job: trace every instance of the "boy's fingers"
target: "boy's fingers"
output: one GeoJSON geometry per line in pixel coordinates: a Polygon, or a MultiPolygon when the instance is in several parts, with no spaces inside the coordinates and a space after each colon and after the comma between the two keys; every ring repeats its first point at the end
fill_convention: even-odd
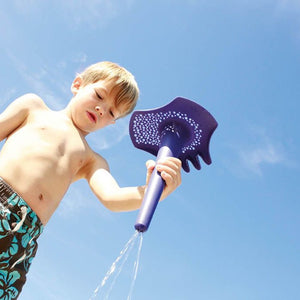
{"type": "Polygon", "coordinates": [[[181,162],[179,159],[172,157],[168,157],[159,161],[158,160],[157,165],[154,160],[149,160],[146,162],[147,170],[147,176],[146,183],[148,184],[151,175],[155,166],[156,165],[157,170],[160,172],[162,177],[166,183],[166,186],[168,191],[167,193],[171,192],[177,187],[181,184],[181,162]]]}
{"type": "Polygon", "coordinates": [[[181,162],[179,159],[171,157],[163,161],[158,162],[157,169],[157,170],[161,172],[162,177],[165,181],[168,188],[173,190],[175,188],[181,184],[181,162]]]}
{"type": "Polygon", "coordinates": [[[180,176],[181,168],[181,162],[180,160],[176,158],[171,157],[165,160],[159,161],[158,160],[157,167],[158,171],[163,172],[161,171],[166,171],[166,172],[174,175],[175,177],[178,173],[180,176]]]}
{"type": "Polygon", "coordinates": [[[181,167],[182,164],[180,159],[172,157],[168,157],[168,158],[161,160],[160,160],[156,163],[159,165],[163,165],[168,166],[172,168],[177,171],[180,171],[181,167]]]}

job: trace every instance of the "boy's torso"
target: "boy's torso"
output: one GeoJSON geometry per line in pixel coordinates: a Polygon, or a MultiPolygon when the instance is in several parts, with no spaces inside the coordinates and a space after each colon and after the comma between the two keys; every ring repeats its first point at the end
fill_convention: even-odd
{"type": "Polygon", "coordinates": [[[72,182],[80,178],[82,175],[80,171],[94,154],[87,144],[84,137],[79,132],[68,117],[61,112],[54,112],[47,109],[43,109],[30,113],[25,123],[14,131],[7,139],[1,151],[0,158],[0,177],[4,178],[20,195],[31,207],[45,224],[53,213],[72,182]]]}

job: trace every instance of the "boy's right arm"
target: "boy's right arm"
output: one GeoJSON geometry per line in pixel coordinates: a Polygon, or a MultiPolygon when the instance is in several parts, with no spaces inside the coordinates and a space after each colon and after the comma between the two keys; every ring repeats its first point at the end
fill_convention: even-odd
{"type": "Polygon", "coordinates": [[[0,115],[0,141],[6,138],[17,128],[25,121],[30,111],[30,110],[41,107],[45,106],[45,105],[41,98],[34,94],[25,94],[12,102],[0,115]]]}
{"type": "Polygon", "coordinates": [[[85,169],[84,176],[87,180],[92,190],[97,197],[103,205],[107,208],[112,211],[118,212],[135,210],[139,208],[141,204],[144,192],[145,186],[131,187],[125,187],[121,188],[117,182],[110,173],[108,164],[105,159],[101,157],[97,154],[95,154],[93,159],[88,167],[85,169]]]}
{"type": "MultiPolygon", "coordinates": [[[[120,187],[109,171],[108,163],[99,155],[95,154],[88,165],[84,169],[82,174],[87,180],[92,190],[105,207],[113,211],[119,212],[124,211],[131,211],[140,208],[148,182],[155,165],[154,161],[146,164],[147,168],[146,185],[127,187],[120,187]]],[[[170,157],[162,161],[158,162],[156,166],[166,184],[160,200],[164,199],[178,187],[181,183],[181,162],[178,158],[170,157]]]]}

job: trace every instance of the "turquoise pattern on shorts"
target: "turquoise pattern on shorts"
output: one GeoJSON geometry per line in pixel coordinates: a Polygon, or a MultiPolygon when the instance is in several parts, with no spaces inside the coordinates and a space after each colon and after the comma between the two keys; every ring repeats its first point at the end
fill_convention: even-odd
{"type": "Polygon", "coordinates": [[[0,178],[0,264],[0,300],[8,300],[17,299],[26,280],[26,275],[37,250],[37,239],[43,230],[43,226],[36,214],[32,210],[24,200],[15,193],[12,193],[9,186],[6,190],[7,185],[0,178]],[[7,193],[7,189],[11,192],[7,193]]]}

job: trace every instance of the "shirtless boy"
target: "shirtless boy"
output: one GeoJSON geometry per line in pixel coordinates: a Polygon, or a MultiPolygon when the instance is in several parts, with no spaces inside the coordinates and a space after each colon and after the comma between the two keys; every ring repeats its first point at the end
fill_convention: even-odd
{"type": "MultiPolygon", "coordinates": [[[[139,209],[146,186],[129,187],[121,188],[110,174],[108,164],[104,158],[92,150],[87,143],[85,137],[90,133],[114,123],[118,119],[130,113],[135,106],[138,96],[138,87],[134,78],[127,70],[113,63],[107,62],[102,62],[89,67],[75,78],[71,87],[73,97],[65,109],[61,111],[53,111],[48,108],[41,98],[33,94],[27,94],[13,101],[0,116],[0,140],[6,139],[0,154],[0,299],[17,299],[26,280],[26,274],[37,249],[37,239],[66,192],[72,182],[85,178],[96,196],[104,206],[113,211],[127,211],[139,209]]],[[[166,183],[162,196],[162,200],[181,184],[181,161],[175,158],[169,158],[157,164],[157,168],[166,183]]],[[[147,181],[154,167],[154,161],[148,161],[147,166],[147,181]]]]}

